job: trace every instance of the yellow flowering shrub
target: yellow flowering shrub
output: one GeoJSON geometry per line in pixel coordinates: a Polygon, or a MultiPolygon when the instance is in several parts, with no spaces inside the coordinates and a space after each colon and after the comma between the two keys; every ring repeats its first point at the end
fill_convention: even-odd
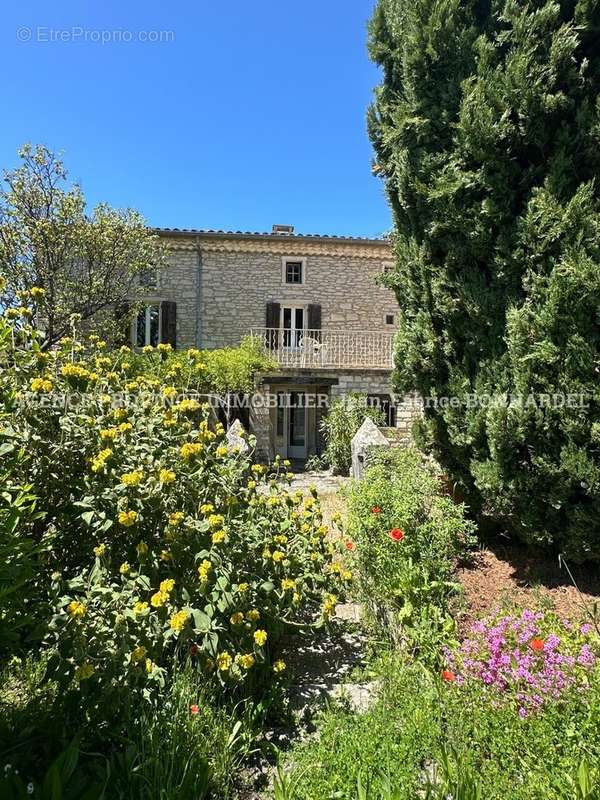
{"type": "Polygon", "coordinates": [[[33,338],[10,357],[17,365],[8,378],[21,405],[13,426],[31,453],[23,481],[35,485],[46,531],[52,534],[52,549],[40,569],[52,590],[54,610],[50,631],[57,651],[47,673],[76,691],[105,692],[140,690],[145,696],[163,684],[173,665],[187,658],[208,677],[231,690],[249,678],[255,688],[284,671],[278,650],[287,631],[323,622],[332,612],[332,592],[338,590],[339,575],[331,568],[333,549],[325,535],[318,498],[305,505],[301,494],[289,492],[287,468],[277,463],[272,471],[229,447],[224,431],[201,396],[212,373],[209,368],[198,370],[198,354],[174,354],[154,348],[143,354],[105,349],[98,358],[98,342],[79,343],[71,337],[51,353],[42,353],[33,338]],[[193,403],[184,394],[197,391],[193,403]],[[77,403],[71,403],[76,388],[77,403]]]}

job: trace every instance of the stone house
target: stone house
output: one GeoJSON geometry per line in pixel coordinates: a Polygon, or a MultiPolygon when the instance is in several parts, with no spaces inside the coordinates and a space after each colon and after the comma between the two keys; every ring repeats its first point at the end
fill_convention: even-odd
{"type": "Polygon", "coordinates": [[[275,225],[271,233],[254,233],[169,229],[157,230],[167,246],[168,264],[154,284],[145,286],[144,298],[147,305],[132,326],[132,339],[136,347],[168,340],[177,348],[215,348],[238,345],[244,336],[258,337],[270,351],[278,366],[272,373],[260,376],[254,401],[245,421],[257,436],[259,453],[267,460],[275,455],[300,460],[320,451],[319,423],[329,399],[353,391],[365,393],[383,408],[390,426],[409,426],[411,418],[409,406],[399,408],[392,403],[390,384],[393,340],[398,313],[394,294],[375,279],[393,263],[388,240],[296,234],[291,226],[275,225]]]}

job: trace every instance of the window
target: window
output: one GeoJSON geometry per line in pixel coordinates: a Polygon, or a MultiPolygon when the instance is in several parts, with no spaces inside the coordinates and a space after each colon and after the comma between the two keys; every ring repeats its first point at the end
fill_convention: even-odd
{"type": "Polygon", "coordinates": [[[282,260],[283,272],[283,283],[290,285],[302,285],[305,281],[305,259],[292,259],[285,258],[282,260]]]}
{"type": "Polygon", "coordinates": [[[385,324],[388,325],[394,325],[395,319],[394,314],[386,314],[385,317],[385,324]]]}
{"type": "Polygon", "coordinates": [[[160,341],[161,326],[160,313],[160,303],[147,306],[139,312],[136,320],[135,343],[137,347],[143,347],[147,345],[157,346],[160,341]]]}

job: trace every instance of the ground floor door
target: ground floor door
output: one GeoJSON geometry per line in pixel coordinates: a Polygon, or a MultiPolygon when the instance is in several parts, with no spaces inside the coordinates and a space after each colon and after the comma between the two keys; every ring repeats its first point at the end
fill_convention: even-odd
{"type": "Polygon", "coordinates": [[[292,459],[305,459],[307,455],[307,404],[304,392],[290,391],[292,392],[278,392],[276,443],[276,450],[281,457],[292,459]]]}

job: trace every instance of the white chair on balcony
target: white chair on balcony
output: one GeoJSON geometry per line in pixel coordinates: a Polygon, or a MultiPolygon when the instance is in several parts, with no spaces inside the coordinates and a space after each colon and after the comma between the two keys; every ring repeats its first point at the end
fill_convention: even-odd
{"type": "Polygon", "coordinates": [[[301,349],[301,367],[319,366],[323,366],[325,349],[323,344],[313,337],[307,336],[303,336],[299,342],[301,349]]]}

